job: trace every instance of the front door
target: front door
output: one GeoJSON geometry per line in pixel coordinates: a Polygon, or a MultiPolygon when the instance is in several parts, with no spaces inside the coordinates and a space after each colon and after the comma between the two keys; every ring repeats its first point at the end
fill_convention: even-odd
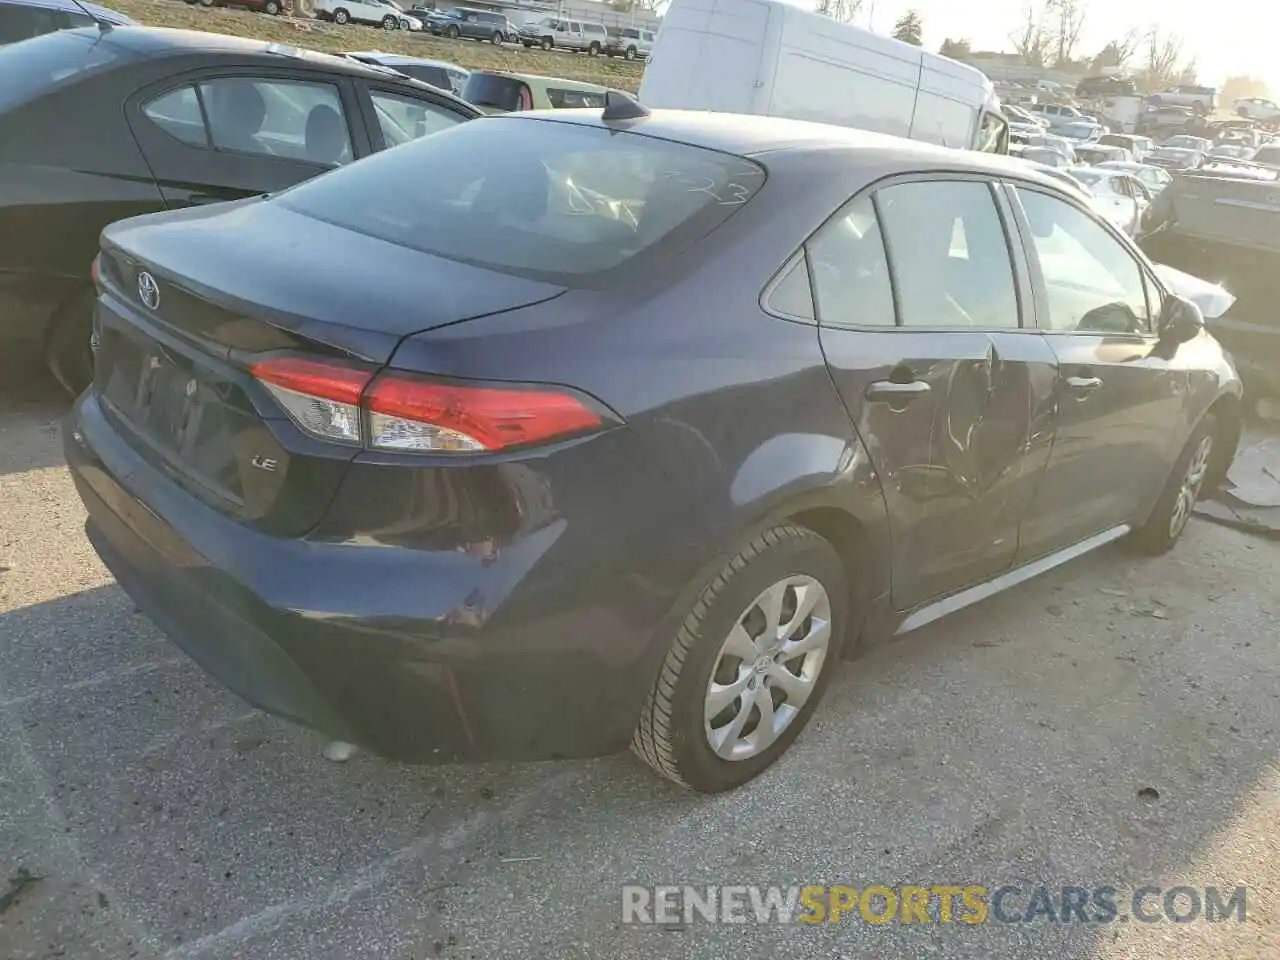
{"type": "Polygon", "coordinates": [[[1158,352],[1154,330],[1157,292],[1140,261],[1122,239],[1092,213],[1061,196],[1019,186],[1010,192],[1019,200],[1032,250],[1032,268],[1039,291],[1041,324],[1059,362],[1056,433],[1050,463],[1022,532],[1022,558],[1030,559],[1123,524],[1139,523],[1165,482],[1176,452],[1177,428],[1186,392],[1187,377],[1158,352]]]}
{"type": "Polygon", "coordinates": [[[1009,567],[1017,550],[1019,525],[1047,459],[1049,405],[1057,364],[1042,335],[1021,325],[1021,303],[1030,297],[1024,267],[1015,268],[1004,219],[991,185],[981,180],[911,180],[880,188],[875,195],[856,198],[808,244],[808,254],[824,350],[837,387],[877,469],[891,516],[894,607],[902,611],[997,575],[1009,567]]]}
{"type": "Polygon", "coordinates": [[[369,139],[351,85],[344,79],[298,71],[223,71],[187,75],[146,89],[133,97],[126,108],[131,126],[169,207],[224,201],[283,189],[369,152],[369,139]]]}

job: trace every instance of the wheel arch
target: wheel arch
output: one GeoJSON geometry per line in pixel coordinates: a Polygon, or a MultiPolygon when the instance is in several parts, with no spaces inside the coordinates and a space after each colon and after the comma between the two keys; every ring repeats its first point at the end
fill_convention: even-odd
{"type": "Polygon", "coordinates": [[[1205,416],[1213,416],[1215,421],[1214,446],[1209,475],[1206,480],[1206,487],[1213,489],[1221,485],[1237,451],[1243,427],[1243,404],[1240,397],[1233,393],[1225,393],[1218,397],[1207,410],[1205,416]]]}

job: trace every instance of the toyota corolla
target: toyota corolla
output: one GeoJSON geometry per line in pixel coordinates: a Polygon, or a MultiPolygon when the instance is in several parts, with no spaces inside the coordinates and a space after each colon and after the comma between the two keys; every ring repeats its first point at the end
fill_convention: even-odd
{"type": "Polygon", "coordinates": [[[95,382],[71,412],[65,446],[95,547],[131,597],[197,662],[253,704],[392,757],[414,759],[583,757],[632,747],[660,773],[703,792],[740,785],[774,762],[808,722],[840,656],[877,638],[912,629],[1116,539],[1156,553],[1179,539],[1198,495],[1229,463],[1239,435],[1240,383],[1194,304],[1174,294],[1143,254],[1080,195],[1024,163],[826,126],[756,117],[653,111],[611,93],[606,109],[482,118],[268,196],[137,218],[107,228],[96,265],[95,382]]]}

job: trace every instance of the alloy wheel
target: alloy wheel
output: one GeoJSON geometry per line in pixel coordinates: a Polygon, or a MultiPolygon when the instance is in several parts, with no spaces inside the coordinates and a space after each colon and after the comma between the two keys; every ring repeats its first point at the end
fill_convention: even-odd
{"type": "Polygon", "coordinates": [[[712,750],[724,760],[741,761],[756,756],[771,746],[795,719],[816,687],[831,645],[831,600],[821,583],[810,576],[790,576],[769,586],[740,614],[718,653],[707,688],[704,707],[705,733],[712,750]]]}
{"type": "Polygon", "coordinates": [[[1188,522],[1208,472],[1213,446],[1213,438],[1210,434],[1201,438],[1190,460],[1178,492],[1170,518],[1168,531],[1170,538],[1177,538],[1188,522]]]}

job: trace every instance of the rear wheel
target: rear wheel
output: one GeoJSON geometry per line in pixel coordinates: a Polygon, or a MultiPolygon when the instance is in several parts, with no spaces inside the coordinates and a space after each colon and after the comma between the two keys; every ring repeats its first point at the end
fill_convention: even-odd
{"type": "Polygon", "coordinates": [[[700,792],[720,792],[748,782],[778,759],[807,723],[833,673],[847,620],[848,590],[843,564],[832,546],[812,530],[782,524],[764,531],[739,551],[701,593],[679,629],[643,709],[631,748],[661,775],[700,792]]]}
{"type": "Polygon", "coordinates": [[[269,15],[275,16],[281,14],[281,9],[280,4],[274,0],[268,0],[264,7],[264,11],[269,15]]]}
{"type": "Polygon", "coordinates": [[[348,11],[342,8],[339,8],[333,12],[333,19],[336,24],[345,25],[350,22],[350,16],[348,11]]]}
{"type": "Polygon", "coordinates": [[[541,42],[541,46],[544,51],[551,51],[554,47],[554,39],[547,37],[549,38],[543,38],[541,42]]]}
{"type": "Polygon", "coordinates": [[[92,288],[87,288],[66,302],[52,320],[46,337],[45,348],[46,362],[57,380],[72,394],[79,395],[92,382],[93,364],[90,340],[92,333],[92,317],[95,297],[92,288]]]}
{"type": "Polygon", "coordinates": [[[1151,515],[1144,526],[1134,533],[1134,543],[1141,552],[1153,555],[1161,554],[1172,548],[1184,531],[1211,469],[1217,423],[1213,415],[1206,415],[1193,431],[1169,478],[1151,515]]]}
{"type": "Polygon", "coordinates": [[[589,56],[598,57],[601,52],[601,45],[597,42],[594,41],[589,44],[588,51],[589,56]]]}

